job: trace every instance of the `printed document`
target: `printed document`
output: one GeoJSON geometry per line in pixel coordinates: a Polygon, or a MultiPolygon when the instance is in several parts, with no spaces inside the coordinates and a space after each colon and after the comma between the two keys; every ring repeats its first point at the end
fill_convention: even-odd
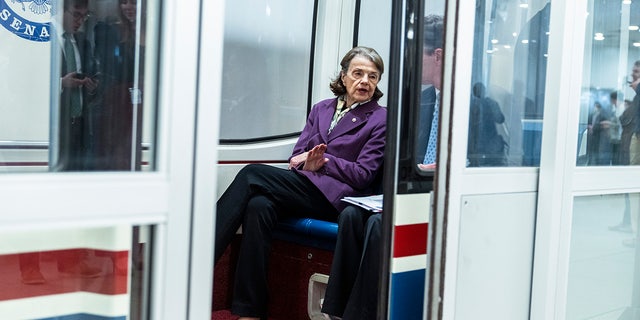
{"type": "Polygon", "coordinates": [[[383,199],[383,195],[377,195],[362,197],[346,197],[341,200],[361,207],[367,210],[374,212],[382,212],[383,199]]]}

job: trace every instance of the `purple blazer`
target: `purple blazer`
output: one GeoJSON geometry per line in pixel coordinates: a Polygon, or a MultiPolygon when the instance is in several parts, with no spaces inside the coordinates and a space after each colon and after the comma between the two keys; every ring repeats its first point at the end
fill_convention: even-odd
{"type": "Polygon", "coordinates": [[[340,199],[346,196],[372,195],[372,183],[380,170],[383,162],[386,130],[386,109],[373,100],[361,105],[347,113],[334,128],[330,135],[328,131],[337,105],[337,97],[321,101],[312,108],[306,124],[292,152],[292,157],[311,149],[322,142],[328,145],[324,156],[330,160],[320,170],[313,172],[298,169],[297,172],[309,178],[319,189],[339,212],[347,205],[340,199]]]}

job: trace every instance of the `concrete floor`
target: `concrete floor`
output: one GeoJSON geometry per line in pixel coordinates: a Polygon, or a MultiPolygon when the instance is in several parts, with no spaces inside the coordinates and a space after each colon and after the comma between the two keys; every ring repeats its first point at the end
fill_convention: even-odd
{"type": "MultiPolygon", "coordinates": [[[[640,290],[640,287],[633,288],[634,270],[639,267],[640,261],[635,261],[636,249],[624,246],[622,241],[634,237],[633,233],[611,231],[608,227],[620,223],[625,209],[625,200],[623,195],[607,195],[605,196],[579,197],[575,200],[571,234],[570,261],[568,279],[566,319],[596,319],[600,320],[619,319],[625,310],[632,305],[632,290],[640,290]]],[[[636,272],[635,277],[640,277],[636,272]]]]}

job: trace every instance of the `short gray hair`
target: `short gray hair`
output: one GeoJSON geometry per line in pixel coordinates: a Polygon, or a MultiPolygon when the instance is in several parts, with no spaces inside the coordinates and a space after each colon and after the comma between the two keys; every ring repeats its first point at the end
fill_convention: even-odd
{"type": "MultiPolygon", "coordinates": [[[[333,92],[335,96],[340,96],[346,94],[347,92],[346,88],[342,80],[342,75],[347,73],[351,60],[357,56],[364,57],[374,63],[380,74],[380,80],[384,71],[384,62],[380,55],[372,48],[362,46],[351,48],[351,50],[343,57],[340,64],[341,70],[337,76],[331,81],[330,86],[331,91],[333,92]]],[[[372,99],[377,101],[378,99],[384,95],[376,86],[372,99]]]]}

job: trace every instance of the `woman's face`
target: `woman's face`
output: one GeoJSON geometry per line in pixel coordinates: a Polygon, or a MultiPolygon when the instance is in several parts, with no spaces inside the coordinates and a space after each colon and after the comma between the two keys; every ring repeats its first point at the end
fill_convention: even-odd
{"type": "Polygon", "coordinates": [[[361,56],[356,56],[351,60],[348,71],[342,74],[341,78],[347,90],[347,97],[346,102],[350,105],[357,102],[364,102],[371,99],[375,91],[375,89],[380,79],[380,72],[373,62],[366,58],[361,56]]]}
{"type": "Polygon", "coordinates": [[[120,0],[120,11],[121,9],[123,15],[129,22],[134,23],[135,23],[136,19],[136,10],[137,12],[136,0],[120,0]]]}

